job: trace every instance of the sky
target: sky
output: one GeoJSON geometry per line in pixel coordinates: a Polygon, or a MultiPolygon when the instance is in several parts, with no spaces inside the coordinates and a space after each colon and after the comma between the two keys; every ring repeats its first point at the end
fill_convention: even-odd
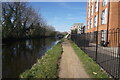
{"type": "Polygon", "coordinates": [[[69,31],[70,29],[70,27],[72,27],[74,23],[84,23],[86,26],[86,2],[31,2],[30,5],[37,10],[41,11],[39,12],[42,16],[47,22],[48,25],[51,25],[55,27],[56,31],[64,32],[65,31],[69,31]]]}

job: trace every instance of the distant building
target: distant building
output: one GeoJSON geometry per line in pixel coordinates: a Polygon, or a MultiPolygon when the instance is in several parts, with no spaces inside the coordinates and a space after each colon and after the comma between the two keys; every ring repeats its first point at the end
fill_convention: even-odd
{"type": "Polygon", "coordinates": [[[70,32],[70,33],[74,33],[79,34],[85,33],[85,27],[83,23],[74,23],[73,27],[71,27],[70,32]]]}

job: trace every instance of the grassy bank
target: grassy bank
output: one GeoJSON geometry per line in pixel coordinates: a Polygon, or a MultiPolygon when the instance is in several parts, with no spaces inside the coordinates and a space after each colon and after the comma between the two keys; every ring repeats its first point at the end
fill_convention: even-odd
{"type": "Polygon", "coordinates": [[[97,64],[85,53],[73,42],[70,40],[70,42],[74,50],[78,56],[80,60],[83,64],[87,73],[89,74],[91,78],[108,78],[107,74],[101,70],[100,66],[97,64]]]}
{"type": "Polygon", "coordinates": [[[59,42],[59,43],[55,45],[52,49],[45,53],[45,56],[42,57],[42,59],[38,59],[37,63],[33,65],[31,69],[29,70],[27,70],[20,75],[20,78],[58,78],[58,65],[60,57],[61,57],[62,49],[61,43],[62,41],[59,42]]]}

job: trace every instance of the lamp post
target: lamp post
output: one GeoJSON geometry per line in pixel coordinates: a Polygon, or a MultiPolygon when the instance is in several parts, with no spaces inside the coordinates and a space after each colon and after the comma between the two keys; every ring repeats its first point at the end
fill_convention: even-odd
{"type": "Polygon", "coordinates": [[[97,27],[96,40],[96,49],[95,60],[97,63],[97,57],[98,51],[97,53],[98,49],[98,32],[99,20],[99,0],[98,1],[98,20],[97,27]]]}

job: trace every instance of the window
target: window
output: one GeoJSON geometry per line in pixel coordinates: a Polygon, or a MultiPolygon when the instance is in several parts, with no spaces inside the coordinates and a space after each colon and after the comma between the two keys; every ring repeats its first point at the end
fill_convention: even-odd
{"type": "Polygon", "coordinates": [[[88,19],[89,17],[89,8],[88,10],[88,19]]]}
{"type": "Polygon", "coordinates": [[[94,40],[96,43],[96,39],[98,36],[98,31],[94,31],[94,40]]]}
{"type": "Polygon", "coordinates": [[[90,19],[90,28],[92,28],[92,19],[90,19]]]}
{"type": "Polygon", "coordinates": [[[88,11],[88,19],[90,16],[90,8],[88,11]]]}
{"type": "Polygon", "coordinates": [[[92,7],[91,5],[90,12],[90,17],[92,14],[92,7]]]}
{"type": "Polygon", "coordinates": [[[105,30],[101,30],[101,41],[106,41],[107,31],[105,30]]]}
{"type": "Polygon", "coordinates": [[[91,29],[93,26],[93,17],[91,20],[91,29]]]}
{"type": "Polygon", "coordinates": [[[105,6],[107,4],[107,0],[103,0],[102,5],[103,6],[105,6]]]}
{"type": "Polygon", "coordinates": [[[102,23],[101,21],[102,24],[106,24],[107,20],[107,9],[106,9],[102,11],[101,19],[102,23]]]}
{"type": "Polygon", "coordinates": [[[95,2],[95,12],[99,11],[98,10],[98,0],[95,2]]]}
{"type": "Polygon", "coordinates": [[[94,11],[94,6],[92,6],[92,16],[94,11]]]}
{"type": "Polygon", "coordinates": [[[94,2],[94,0],[91,1],[94,2]]]}
{"type": "Polygon", "coordinates": [[[88,6],[90,6],[90,0],[88,0],[88,6]]]}
{"type": "Polygon", "coordinates": [[[98,18],[97,14],[94,18],[94,27],[98,27],[97,26],[98,22],[97,24],[98,18]]]}
{"type": "Polygon", "coordinates": [[[105,11],[106,10],[102,11],[102,17],[101,15],[102,24],[105,24],[105,11]]]}
{"type": "Polygon", "coordinates": [[[92,40],[92,36],[93,36],[91,32],[90,33],[90,38],[89,36],[90,43],[92,40]]]}
{"type": "Polygon", "coordinates": [[[89,26],[89,21],[87,21],[87,26],[89,26]]]}

